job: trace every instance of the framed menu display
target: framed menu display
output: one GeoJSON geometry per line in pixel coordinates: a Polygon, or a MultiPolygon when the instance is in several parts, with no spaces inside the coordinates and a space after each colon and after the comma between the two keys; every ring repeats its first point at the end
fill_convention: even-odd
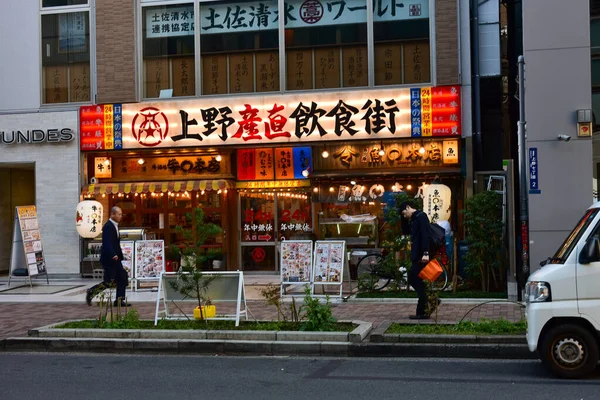
{"type": "Polygon", "coordinates": [[[123,254],[123,258],[122,262],[123,268],[127,271],[128,277],[130,281],[134,279],[134,271],[133,267],[134,261],[134,241],[121,241],[120,246],[123,254]]]}
{"type": "Polygon", "coordinates": [[[280,260],[281,284],[311,284],[312,260],[312,240],[286,241],[281,241],[280,250],[280,260]]]}
{"type": "Polygon", "coordinates": [[[316,241],[315,244],[313,271],[314,280],[313,291],[314,293],[314,285],[335,285],[340,287],[340,295],[341,297],[344,270],[346,261],[346,241],[316,241]]]}
{"type": "Polygon", "coordinates": [[[37,211],[35,206],[20,206],[16,207],[12,249],[11,258],[11,271],[9,279],[9,286],[11,278],[17,276],[28,277],[31,286],[31,277],[40,276],[45,275],[48,283],[49,283],[46,269],[46,265],[37,215],[37,211]]]}
{"type": "Polygon", "coordinates": [[[165,268],[165,261],[164,240],[139,240],[135,242],[135,273],[134,275],[136,282],[140,282],[140,286],[157,286],[161,274],[165,268]],[[142,284],[144,281],[152,281],[152,284],[142,284]]]}

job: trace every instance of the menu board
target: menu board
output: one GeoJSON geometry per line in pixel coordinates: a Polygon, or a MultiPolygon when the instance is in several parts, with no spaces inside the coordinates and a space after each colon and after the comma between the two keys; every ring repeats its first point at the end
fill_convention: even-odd
{"type": "Polygon", "coordinates": [[[43,251],[37,216],[36,206],[18,206],[16,210],[18,221],[18,228],[20,228],[21,236],[27,264],[28,268],[29,276],[33,276],[41,274],[46,274],[46,266],[43,251]]]}
{"type": "Polygon", "coordinates": [[[308,240],[301,240],[297,241],[282,241],[280,249],[280,260],[281,282],[288,284],[301,283],[299,284],[311,283],[312,259],[312,241],[308,240]]]}
{"type": "Polygon", "coordinates": [[[121,241],[120,246],[123,254],[122,267],[127,271],[128,277],[130,280],[134,278],[133,264],[134,260],[134,241],[121,241]]]}
{"type": "Polygon", "coordinates": [[[135,242],[135,280],[158,280],[165,268],[164,245],[164,240],[144,240],[135,242]]]}
{"type": "Polygon", "coordinates": [[[315,243],[314,262],[314,283],[323,284],[334,284],[338,285],[342,284],[343,273],[345,260],[345,241],[318,241],[315,243]]]}

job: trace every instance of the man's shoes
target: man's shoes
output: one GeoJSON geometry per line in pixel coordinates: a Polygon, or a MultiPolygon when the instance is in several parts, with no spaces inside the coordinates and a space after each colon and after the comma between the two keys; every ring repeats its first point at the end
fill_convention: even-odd
{"type": "MultiPolygon", "coordinates": [[[[131,307],[131,304],[129,303],[124,302],[126,301],[121,301],[120,304],[121,307],[131,307]]],[[[116,301],[114,301],[113,304],[114,307],[117,307],[118,306],[118,302],[116,301]]]]}
{"type": "Polygon", "coordinates": [[[424,314],[422,315],[410,315],[409,318],[411,320],[424,320],[429,319],[429,316],[424,314]]]}
{"type": "Polygon", "coordinates": [[[86,292],[86,302],[89,307],[90,305],[91,307],[92,303],[93,294],[91,289],[88,289],[86,292]]]}

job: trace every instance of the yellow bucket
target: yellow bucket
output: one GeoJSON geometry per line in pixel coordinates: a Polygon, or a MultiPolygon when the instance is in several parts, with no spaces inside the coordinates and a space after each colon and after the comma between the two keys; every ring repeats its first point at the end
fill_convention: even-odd
{"type": "Polygon", "coordinates": [[[216,306],[212,305],[208,305],[210,306],[202,306],[202,312],[201,314],[200,306],[197,306],[194,310],[193,314],[195,319],[199,320],[205,318],[211,318],[216,316],[216,306]]]}

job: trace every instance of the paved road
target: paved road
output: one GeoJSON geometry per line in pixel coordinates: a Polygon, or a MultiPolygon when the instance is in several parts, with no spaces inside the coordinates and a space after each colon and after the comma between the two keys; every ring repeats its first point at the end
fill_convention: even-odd
{"type": "Polygon", "coordinates": [[[43,399],[47,400],[80,399],[179,399],[328,399],[456,399],[483,400],[551,398],[565,400],[600,399],[600,370],[591,379],[575,381],[556,380],[549,377],[537,361],[506,361],[426,359],[369,359],[226,357],[176,356],[151,356],[24,354],[1,354],[0,359],[0,393],[3,400],[43,399]]]}

